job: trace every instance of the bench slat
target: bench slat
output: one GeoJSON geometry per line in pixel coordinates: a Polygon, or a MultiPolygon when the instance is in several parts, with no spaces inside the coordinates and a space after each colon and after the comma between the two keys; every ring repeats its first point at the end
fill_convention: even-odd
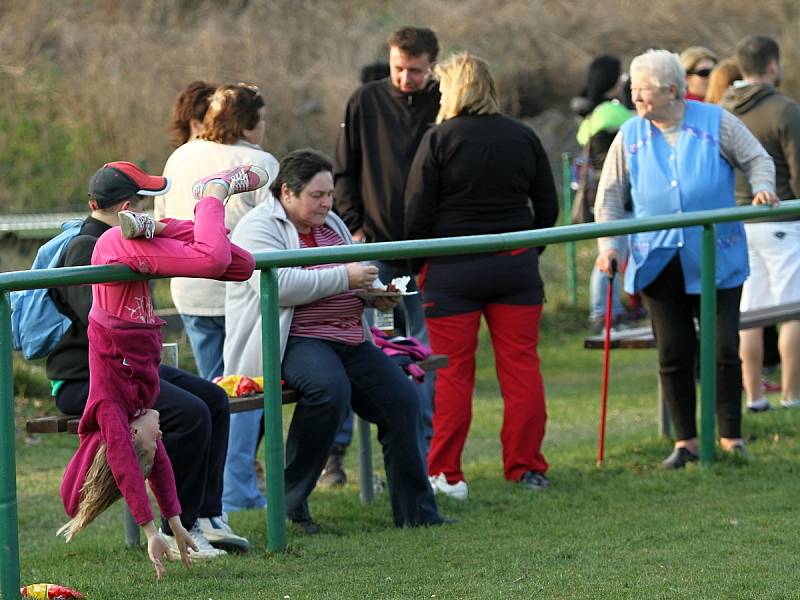
{"type": "MultiPolygon", "coordinates": [[[[768,326],[787,321],[800,319],[800,302],[785,305],[763,308],[740,313],[739,330],[768,326]]],[[[649,348],[655,348],[655,343],[650,325],[647,326],[611,333],[610,340],[610,348],[638,349],[649,348]]],[[[589,336],[584,339],[584,349],[602,349],[604,345],[604,334],[589,336]]]]}
{"type": "MultiPolygon", "coordinates": [[[[36,433],[40,434],[63,433],[77,434],[80,417],[75,415],[58,415],[31,419],[26,422],[26,432],[30,434],[36,433]]],[[[230,413],[244,412],[263,408],[264,400],[263,394],[255,394],[244,397],[229,398],[230,413]]],[[[448,363],[448,355],[433,355],[417,363],[426,372],[446,367],[448,363]]],[[[282,405],[296,403],[300,395],[296,390],[283,388],[282,393],[282,405]]]]}

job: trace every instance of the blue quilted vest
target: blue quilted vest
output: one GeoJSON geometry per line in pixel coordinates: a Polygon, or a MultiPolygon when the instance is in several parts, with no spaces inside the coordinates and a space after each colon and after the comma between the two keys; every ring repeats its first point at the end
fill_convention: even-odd
{"type": "MultiPolygon", "coordinates": [[[[722,112],[720,107],[688,100],[678,142],[674,148],[669,145],[659,129],[641,117],[630,119],[621,128],[630,173],[631,191],[635,218],[639,218],[703,210],[735,207],[733,167],[721,156],[719,132],[722,112]]],[[[625,290],[631,294],[652,283],[677,252],[682,265],[686,294],[700,294],[701,245],[702,227],[696,226],[632,234],[630,238],[630,256],[625,279],[625,290]]],[[[739,222],[717,224],[716,283],[719,290],[741,286],[749,273],[746,240],[743,225],[739,222]]]]}

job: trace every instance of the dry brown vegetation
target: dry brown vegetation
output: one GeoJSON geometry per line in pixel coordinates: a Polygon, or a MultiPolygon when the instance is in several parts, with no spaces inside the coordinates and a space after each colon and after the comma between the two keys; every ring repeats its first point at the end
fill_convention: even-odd
{"type": "MultiPolygon", "coordinates": [[[[567,102],[580,88],[587,63],[597,53],[615,53],[627,60],[648,47],[682,48],[692,44],[706,44],[726,56],[744,34],[760,32],[776,36],[784,51],[785,90],[800,97],[800,4],[795,0],[704,0],[654,0],[647,2],[620,0],[424,0],[341,2],[330,0],[221,1],[186,0],[6,0],[0,4],[0,205],[7,211],[83,204],[87,177],[105,160],[130,159],[158,171],[171,150],[167,130],[173,97],[184,83],[196,79],[256,82],[264,91],[270,113],[265,148],[279,156],[295,146],[313,146],[331,152],[345,101],[356,85],[360,65],[384,56],[383,40],[390,31],[404,24],[425,24],[438,31],[444,54],[468,48],[491,62],[509,113],[529,117],[547,109],[558,109],[568,130],[567,102]]],[[[557,146],[570,136],[561,135],[557,146]]]]}

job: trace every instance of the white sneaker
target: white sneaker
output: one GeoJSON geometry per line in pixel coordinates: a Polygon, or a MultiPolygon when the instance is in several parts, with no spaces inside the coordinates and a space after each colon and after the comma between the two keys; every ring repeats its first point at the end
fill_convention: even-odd
{"type": "Polygon", "coordinates": [[[223,512],[220,516],[205,518],[198,518],[198,525],[204,536],[210,543],[214,547],[223,550],[242,553],[249,551],[250,545],[247,539],[234,533],[228,522],[227,514],[223,512]]]}
{"type": "Polygon", "coordinates": [[[139,213],[131,211],[119,211],[118,218],[124,239],[132,239],[144,236],[147,239],[152,239],[155,232],[155,220],[146,213],[139,213]]]}
{"type": "Polygon", "coordinates": [[[444,474],[440,473],[437,475],[429,477],[430,484],[435,493],[441,493],[449,497],[462,501],[467,499],[468,489],[466,482],[462,480],[454,484],[449,484],[444,474]]]}
{"type": "MultiPolygon", "coordinates": [[[[189,548],[189,555],[192,560],[204,560],[226,555],[228,553],[224,550],[215,548],[212,546],[199,527],[197,520],[189,532],[199,551],[195,551],[189,548]]],[[[180,560],[180,552],[174,536],[167,535],[162,532],[169,545],[171,553],[176,560],[180,560]]]]}
{"type": "Polygon", "coordinates": [[[792,400],[783,399],[780,403],[783,408],[796,408],[800,407],[800,399],[796,399],[792,400]]]}
{"type": "Polygon", "coordinates": [[[747,401],[747,408],[750,412],[754,412],[754,413],[767,411],[771,409],[771,406],[767,398],[762,396],[761,398],[753,402],[747,401]]]}

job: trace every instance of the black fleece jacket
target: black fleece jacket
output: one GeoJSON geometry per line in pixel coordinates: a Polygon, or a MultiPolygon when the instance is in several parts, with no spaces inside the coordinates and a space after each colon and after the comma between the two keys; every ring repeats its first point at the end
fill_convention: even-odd
{"type": "Polygon", "coordinates": [[[410,94],[400,92],[388,78],[363,85],[353,94],[348,102],[338,138],[334,164],[335,192],[335,209],[352,233],[363,226],[368,241],[395,241],[405,239],[403,222],[404,208],[403,200],[406,178],[417,148],[422,137],[435,121],[438,112],[440,95],[437,82],[429,81],[421,91],[410,94]]]}
{"type": "Polygon", "coordinates": [[[405,194],[406,212],[406,234],[408,239],[499,233],[551,227],[555,224],[559,209],[556,189],[548,158],[538,137],[530,127],[503,115],[477,115],[463,114],[444,122],[427,133],[420,144],[409,175],[405,194]]]}
{"type": "MultiPolygon", "coordinates": [[[[88,352],[88,317],[92,304],[91,284],[51,288],[49,292],[59,309],[74,321],[57,346],[48,356],[46,362],[46,371],[49,380],[81,380],[89,378],[88,352]]],[[[90,216],[85,219],[78,236],[68,242],[57,267],[85,266],[91,264],[91,257],[98,238],[111,226],[90,216]]]]}

